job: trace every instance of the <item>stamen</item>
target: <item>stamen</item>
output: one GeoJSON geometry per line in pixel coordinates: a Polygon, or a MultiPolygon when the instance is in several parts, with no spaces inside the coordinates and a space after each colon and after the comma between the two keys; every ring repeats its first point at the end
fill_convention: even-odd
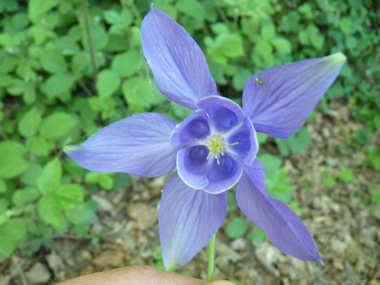
{"type": "MultiPolygon", "coordinates": [[[[209,159],[212,153],[212,155],[214,155],[218,165],[220,165],[220,155],[224,156],[224,152],[227,148],[228,145],[236,145],[239,143],[237,142],[230,144],[227,142],[222,141],[221,137],[223,133],[224,132],[222,132],[217,135],[214,131],[214,136],[206,136],[209,140],[206,145],[209,149],[209,153],[207,157],[207,159],[209,159]]],[[[198,142],[199,142],[196,138],[194,139],[198,142]]]]}

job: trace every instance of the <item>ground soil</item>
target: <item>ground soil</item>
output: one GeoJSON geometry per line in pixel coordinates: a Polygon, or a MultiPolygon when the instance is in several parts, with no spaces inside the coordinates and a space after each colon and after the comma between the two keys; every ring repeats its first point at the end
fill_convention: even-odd
{"type": "MultiPolygon", "coordinates": [[[[298,201],[302,210],[301,217],[314,237],[325,266],[316,263],[304,262],[283,254],[268,241],[255,244],[251,247],[244,238],[230,239],[225,234],[226,226],[233,216],[228,215],[216,238],[216,258],[215,279],[235,280],[243,284],[333,284],[380,284],[380,207],[371,202],[371,190],[380,189],[380,174],[372,166],[366,167],[362,165],[367,155],[359,148],[353,148],[349,138],[357,130],[364,130],[365,126],[353,119],[346,108],[332,102],[328,115],[323,117],[320,111],[312,122],[305,125],[312,134],[312,142],[302,154],[293,154],[283,160],[293,188],[293,200],[298,201]],[[342,166],[354,169],[355,181],[350,183],[339,182],[339,170],[342,166]],[[325,186],[322,181],[322,173],[327,165],[330,170],[330,175],[336,178],[337,184],[333,186],[325,186]]],[[[157,222],[160,196],[167,177],[148,179],[131,176],[131,184],[119,192],[111,191],[101,191],[90,196],[99,203],[100,209],[97,216],[92,222],[91,236],[104,231],[105,237],[97,244],[91,244],[90,239],[81,239],[73,235],[57,236],[52,250],[42,249],[27,260],[19,257],[16,252],[12,259],[0,260],[0,284],[49,284],[85,274],[131,265],[155,265],[156,250],[159,245],[158,227],[157,222]]],[[[207,271],[208,252],[206,247],[190,262],[177,271],[206,280],[207,271]]],[[[376,132],[368,143],[374,147],[380,148],[380,132],[376,132]]],[[[275,143],[270,139],[262,148],[268,152],[275,152],[275,143]]]]}

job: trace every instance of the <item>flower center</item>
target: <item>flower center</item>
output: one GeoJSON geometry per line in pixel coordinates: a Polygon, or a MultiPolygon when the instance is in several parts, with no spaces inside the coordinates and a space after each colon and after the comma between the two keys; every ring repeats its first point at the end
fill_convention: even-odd
{"type": "MultiPolygon", "coordinates": [[[[213,136],[206,136],[209,140],[206,145],[209,149],[209,153],[207,157],[208,160],[212,153],[212,155],[214,155],[218,165],[220,164],[220,155],[224,156],[224,152],[227,148],[228,145],[234,145],[238,144],[238,142],[230,144],[226,142],[223,141],[221,137],[223,133],[223,131],[217,135],[215,132],[213,136]]],[[[198,141],[196,138],[194,140],[198,141]]]]}

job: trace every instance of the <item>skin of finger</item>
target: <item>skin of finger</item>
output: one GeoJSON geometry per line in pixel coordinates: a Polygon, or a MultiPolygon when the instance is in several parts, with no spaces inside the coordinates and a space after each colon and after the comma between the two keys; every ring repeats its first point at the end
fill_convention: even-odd
{"type": "MultiPolygon", "coordinates": [[[[127,284],[134,285],[175,285],[179,284],[184,285],[206,285],[206,281],[183,275],[176,273],[168,273],[154,267],[144,266],[130,266],[132,267],[127,267],[83,276],[60,283],[58,285],[94,285],[98,284],[103,285],[123,285],[127,284]]],[[[226,281],[215,281],[208,284],[210,285],[233,285],[233,283],[226,281]]]]}

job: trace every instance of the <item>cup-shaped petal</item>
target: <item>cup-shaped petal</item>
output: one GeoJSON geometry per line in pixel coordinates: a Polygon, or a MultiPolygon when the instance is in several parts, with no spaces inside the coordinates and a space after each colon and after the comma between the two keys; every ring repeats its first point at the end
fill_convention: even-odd
{"type": "Polygon", "coordinates": [[[206,96],[217,94],[216,85],[208,68],[206,60],[201,50],[197,44],[185,30],[185,29],[164,13],[152,6],[151,10],[144,18],[141,29],[141,36],[142,48],[146,59],[151,69],[158,88],[169,99],[183,106],[196,110],[198,100],[206,96]]]}
{"type": "Polygon", "coordinates": [[[268,238],[278,249],[284,253],[292,256],[304,261],[314,261],[324,264],[320,257],[313,238],[307,228],[297,214],[285,204],[270,197],[267,193],[265,187],[265,177],[264,168],[258,160],[255,160],[251,167],[247,168],[247,171],[243,174],[238,186],[236,196],[237,202],[239,207],[246,216],[266,233],[268,238]]]}
{"type": "Polygon", "coordinates": [[[224,97],[218,96],[210,96],[203,99],[198,102],[198,107],[205,110],[209,116],[214,129],[219,132],[227,132],[239,124],[246,116],[240,106],[231,100],[224,97]]]}
{"type": "Polygon", "coordinates": [[[189,146],[179,150],[177,154],[177,165],[178,173],[182,180],[190,187],[197,189],[201,189],[211,194],[215,194],[223,192],[233,187],[241,177],[242,173],[242,167],[238,161],[231,155],[225,153],[219,157],[219,161],[212,155],[209,156],[209,151],[206,145],[198,144],[199,145],[189,146]]]}
{"type": "Polygon", "coordinates": [[[256,133],[253,127],[252,123],[248,117],[246,117],[241,126],[235,130],[230,133],[228,139],[228,152],[232,152],[234,154],[239,157],[243,164],[247,166],[251,165],[255,158],[257,154],[259,149],[259,145],[257,139],[256,133]]]}
{"type": "Polygon", "coordinates": [[[232,156],[227,153],[219,157],[219,164],[215,158],[210,158],[210,165],[208,170],[207,177],[209,184],[203,190],[207,192],[213,194],[221,193],[230,189],[236,184],[242,175],[243,169],[240,163],[232,156]]]}
{"type": "Polygon", "coordinates": [[[175,127],[176,122],[166,116],[154,113],[142,113],[126,118],[105,127],[100,130],[82,144],[75,146],[66,146],[64,150],[66,154],[80,165],[89,170],[99,172],[119,172],[148,177],[154,177],[164,175],[172,171],[175,167],[176,156],[177,148],[171,146],[169,140],[171,133],[175,127]]]}
{"type": "Polygon", "coordinates": [[[192,114],[188,117],[182,122],[176,126],[170,138],[170,142],[172,146],[179,146],[183,144],[188,144],[204,141],[210,134],[209,118],[204,110],[198,110],[192,114]]]}
{"type": "Polygon", "coordinates": [[[163,259],[164,265],[167,270],[172,270],[184,265],[188,262],[204,247],[219,228],[223,222],[225,217],[227,206],[227,194],[223,193],[215,195],[209,194],[203,191],[193,189],[187,186],[175,172],[168,180],[163,192],[160,204],[159,215],[159,228],[163,259]]]}
{"type": "Polygon", "coordinates": [[[303,123],[338,75],[341,68],[347,58],[341,53],[338,53],[326,57],[309,59],[267,69],[249,78],[246,83],[243,94],[243,109],[247,115],[251,118],[256,131],[268,134],[278,138],[284,139],[292,135],[303,123]]]}
{"type": "Polygon", "coordinates": [[[196,189],[203,189],[209,184],[208,179],[206,176],[209,162],[207,158],[209,153],[207,146],[198,144],[197,145],[191,146],[186,147],[179,150],[177,154],[177,166],[178,174],[189,187],[196,189]]]}

